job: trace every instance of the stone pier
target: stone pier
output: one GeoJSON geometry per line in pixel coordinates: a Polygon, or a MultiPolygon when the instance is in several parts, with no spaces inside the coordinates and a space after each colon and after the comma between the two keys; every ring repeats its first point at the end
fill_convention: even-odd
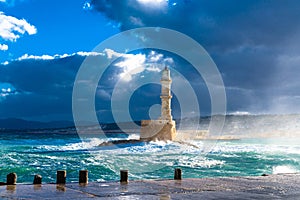
{"type": "Polygon", "coordinates": [[[120,199],[140,199],[145,200],[160,199],[164,200],[175,199],[189,199],[193,200],[204,199],[254,199],[290,199],[292,200],[300,198],[300,174],[281,174],[279,175],[258,176],[246,177],[232,177],[212,178],[190,179],[174,180],[146,180],[134,181],[130,180],[127,184],[123,184],[118,181],[112,182],[92,182],[84,185],[77,183],[68,183],[64,185],[48,184],[37,185],[23,184],[0,186],[0,199],[83,199],[103,199],[107,200],[120,199]]]}

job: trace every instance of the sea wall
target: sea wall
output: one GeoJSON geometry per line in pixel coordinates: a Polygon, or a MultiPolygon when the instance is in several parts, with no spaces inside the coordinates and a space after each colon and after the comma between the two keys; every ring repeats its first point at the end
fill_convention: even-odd
{"type": "Polygon", "coordinates": [[[300,174],[280,174],[278,175],[271,175],[247,177],[231,177],[209,178],[193,179],[171,180],[152,180],[130,181],[126,183],[114,182],[94,182],[86,184],[73,183],[61,184],[51,184],[33,185],[27,184],[0,186],[0,198],[11,199],[144,199],[160,199],[164,200],[175,199],[227,199],[300,199],[300,174]]]}

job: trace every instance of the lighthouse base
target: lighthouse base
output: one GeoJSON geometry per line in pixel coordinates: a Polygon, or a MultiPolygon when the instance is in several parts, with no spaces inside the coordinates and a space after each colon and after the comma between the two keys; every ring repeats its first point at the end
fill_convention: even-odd
{"type": "Polygon", "coordinates": [[[143,141],[158,141],[156,140],[163,141],[168,141],[166,140],[174,141],[176,137],[176,124],[174,120],[170,121],[166,120],[142,120],[141,123],[141,127],[140,140],[143,141]]]}

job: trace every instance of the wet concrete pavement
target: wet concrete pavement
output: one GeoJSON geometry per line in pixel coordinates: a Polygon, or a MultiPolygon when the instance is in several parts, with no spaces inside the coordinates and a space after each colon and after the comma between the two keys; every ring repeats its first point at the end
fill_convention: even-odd
{"type": "Polygon", "coordinates": [[[300,199],[300,174],[282,174],[278,175],[274,175],[254,177],[237,177],[215,178],[190,179],[176,180],[155,180],[131,181],[127,184],[121,184],[118,182],[93,182],[86,185],[81,185],[77,183],[68,183],[64,185],[48,184],[37,185],[23,184],[0,186],[0,198],[3,199],[118,199],[122,200],[129,199],[141,199],[145,200],[152,199],[159,199],[163,200],[172,199],[247,199],[300,199]]]}

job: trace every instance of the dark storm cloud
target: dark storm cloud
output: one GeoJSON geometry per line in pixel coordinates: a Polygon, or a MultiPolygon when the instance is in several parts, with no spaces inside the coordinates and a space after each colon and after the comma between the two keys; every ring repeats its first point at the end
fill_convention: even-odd
{"type": "MultiPolygon", "coordinates": [[[[294,77],[300,74],[298,54],[300,39],[300,4],[298,0],[287,0],[283,1],[277,0],[230,0],[226,1],[220,0],[197,0],[167,1],[159,6],[154,6],[156,1],[128,0],[121,1],[117,0],[91,0],[91,4],[95,10],[99,11],[120,25],[120,30],[125,30],[138,27],[153,26],[165,27],[179,31],[188,35],[199,42],[213,58],[222,74],[227,89],[228,101],[228,107],[233,111],[243,108],[250,111],[274,112],[272,104],[283,97],[291,100],[285,102],[298,102],[299,90],[295,90],[299,85],[299,80],[294,77]],[[265,110],[261,111],[262,106],[265,110]]],[[[296,106],[290,112],[300,111],[300,107],[296,106]]]]}
{"type": "Polygon", "coordinates": [[[125,30],[143,26],[157,26],[175,29],[189,35],[210,48],[214,47],[222,51],[245,45],[275,45],[283,41],[296,30],[299,30],[298,20],[300,16],[300,9],[299,2],[295,0],[280,1],[234,0],[222,1],[224,0],[201,0],[179,1],[175,6],[171,6],[174,1],[169,1],[167,7],[156,8],[148,4],[141,4],[139,0],[126,0],[122,1],[114,0],[92,0],[91,3],[95,9],[105,14],[107,17],[120,23],[121,30],[125,30]]]}
{"type": "Polygon", "coordinates": [[[63,117],[68,117],[70,120],[71,114],[71,99],[73,83],[78,69],[84,57],[76,55],[67,58],[47,60],[40,59],[38,60],[34,59],[16,60],[4,65],[0,65],[0,83],[8,83],[15,89],[15,93],[7,96],[4,98],[0,99],[0,118],[11,117],[16,117],[20,118],[33,117],[31,118],[39,117],[49,119],[53,116],[64,115],[63,117]]]}
{"type": "Polygon", "coordinates": [[[68,89],[72,88],[73,80],[80,65],[83,60],[80,56],[69,57],[69,58],[49,60],[39,60],[31,59],[18,61],[14,61],[0,68],[1,74],[0,78],[0,82],[8,82],[10,83],[19,90],[25,92],[30,93],[34,92],[43,95],[54,95],[61,94],[65,92],[64,88],[68,89]]]}

